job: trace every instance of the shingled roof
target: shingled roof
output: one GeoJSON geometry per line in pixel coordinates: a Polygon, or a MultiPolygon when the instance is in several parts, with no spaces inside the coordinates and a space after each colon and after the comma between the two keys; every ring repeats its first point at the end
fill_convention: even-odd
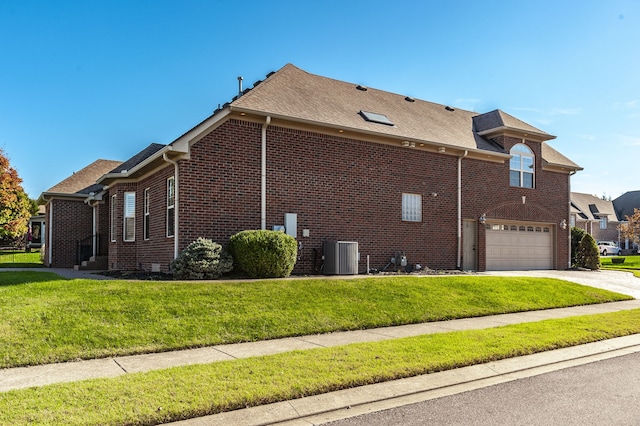
{"type": "MultiPolygon", "coordinates": [[[[500,110],[481,114],[358,85],[308,73],[291,64],[288,64],[230,103],[231,110],[248,113],[266,114],[272,117],[363,133],[387,135],[393,137],[460,149],[488,151],[508,154],[504,149],[484,136],[503,131],[513,131],[528,135],[542,141],[556,138],[500,110]]],[[[543,144],[543,159],[547,164],[577,170],[582,168],[554,149],[543,144]]]]}
{"type": "Polygon", "coordinates": [[[97,179],[101,176],[117,167],[122,163],[119,161],[99,159],[68,177],[43,193],[48,194],[88,194],[88,190],[92,188],[96,183],[97,179]]]}
{"type": "Polygon", "coordinates": [[[609,221],[617,221],[618,219],[612,201],[604,200],[594,195],[581,193],[571,192],[571,203],[572,211],[579,214],[580,217],[586,220],[593,220],[597,221],[603,217],[607,217],[609,221]]]}

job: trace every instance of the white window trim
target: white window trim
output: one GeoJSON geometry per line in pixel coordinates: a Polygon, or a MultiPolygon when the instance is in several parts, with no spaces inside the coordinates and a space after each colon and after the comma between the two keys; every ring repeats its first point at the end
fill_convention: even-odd
{"type": "Polygon", "coordinates": [[[408,193],[402,193],[402,221],[407,222],[422,222],[422,195],[418,194],[408,193]]]}
{"type": "Polygon", "coordinates": [[[136,223],[136,216],[135,212],[136,208],[136,193],[133,191],[124,192],[123,213],[123,241],[130,242],[135,241],[136,223]],[[127,239],[128,231],[132,231],[132,237],[128,238],[127,239]],[[132,196],[132,206],[128,204],[129,200],[132,196]],[[131,227],[132,225],[132,229],[128,229],[127,224],[129,221],[131,227]],[[130,209],[131,207],[132,211],[130,209]]]}
{"type": "Polygon", "coordinates": [[[143,195],[143,240],[149,240],[150,238],[149,222],[150,218],[150,188],[145,188],[143,195]]]}
{"type": "Polygon", "coordinates": [[[535,188],[535,155],[530,147],[523,143],[518,143],[513,146],[510,151],[512,157],[517,154],[520,158],[519,166],[517,169],[512,167],[510,161],[510,175],[512,171],[517,171],[519,174],[519,185],[511,185],[511,177],[509,177],[510,186],[531,189],[535,188]],[[524,170],[523,161],[523,157],[531,158],[533,167],[532,171],[524,170]],[[532,184],[531,182],[531,187],[527,186],[524,186],[524,174],[531,174],[532,184]],[[528,152],[518,151],[513,151],[518,147],[525,147],[528,152]]]}
{"type": "Polygon", "coordinates": [[[116,242],[116,220],[115,216],[116,210],[116,203],[117,197],[115,194],[111,196],[110,212],[111,216],[110,225],[110,238],[111,242],[116,242]]]}
{"type": "Polygon", "coordinates": [[[173,230],[173,234],[169,234],[169,225],[170,211],[173,210],[173,220],[175,221],[175,176],[172,176],[167,179],[167,200],[166,229],[166,236],[171,238],[175,236],[175,223],[170,226],[173,230]]]}
{"type": "Polygon", "coordinates": [[[599,225],[600,229],[605,230],[606,230],[608,225],[608,221],[606,216],[604,216],[600,218],[599,225]]]}

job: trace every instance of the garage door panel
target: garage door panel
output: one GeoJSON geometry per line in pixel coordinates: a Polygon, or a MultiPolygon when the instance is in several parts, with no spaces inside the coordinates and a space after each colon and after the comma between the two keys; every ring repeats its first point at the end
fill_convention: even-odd
{"type": "Polygon", "coordinates": [[[540,269],[553,269],[552,233],[549,226],[541,224],[494,224],[487,224],[486,235],[486,252],[487,270],[517,270],[540,269]]]}

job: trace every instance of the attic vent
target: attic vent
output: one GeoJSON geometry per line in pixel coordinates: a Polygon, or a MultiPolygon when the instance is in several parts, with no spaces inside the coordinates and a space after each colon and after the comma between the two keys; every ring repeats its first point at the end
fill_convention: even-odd
{"type": "Polygon", "coordinates": [[[406,100],[404,101],[413,102],[411,103],[415,102],[415,99],[408,96],[404,98],[406,100]]]}
{"type": "Polygon", "coordinates": [[[269,72],[266,76],[266,78],[268,78],[274,74],[275,74],[275,71],[273,71],[269,72]]]}
{"type": "Polygon", "coordinates": [[[444,108],[448,111],[455,111],[455,109],[449,106],[447,106],[444,108]]]}
{"type": "Polygon", "coordinates": [[[261,82],[262,84],[262,80],[257,80],[257,81],[253,83],[254,88],[255,87],[259,85],[261,82]]]}
{"type": "Polygon", "coordinates": [[[367,121],[382,124],[392,126],[394,126],[394,124],[386,115],[371,112],[363,111],[362,110],[358,113],[367,121]]]}
{"type": "Polygon", "coordinates": [[[369,89],[365,86],[360,85],[356,86],[356,90],[357,89],[361,91],[366,91],[369,89]]]}

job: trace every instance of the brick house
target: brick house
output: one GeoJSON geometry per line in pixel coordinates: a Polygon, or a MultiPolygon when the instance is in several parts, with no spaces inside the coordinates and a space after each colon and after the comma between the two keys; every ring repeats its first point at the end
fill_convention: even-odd
{"type": "MultiPolygon", "coordinates": [[[[628,217],[633,217],[635,209],[640,209],[640,190],[628,191],[612,201],[618,218],[622,222],[627,221],[628,217]]],[[[635,250],[636,253],[640,253],[640,245],[636,242],[625,239],[621,241],[620,247],[626,250],[635,250]]]]}
{"type": "Polygon", "coordinates": [[[612,200],[605,200],[590,194],[571,192],[571,210],[570,225],[580,228],[591,234],[593,238],[597,241],[605,240],[610,241],[614,241],[620,244],[618,227],[620,223],[615,210],[612,200]]]}
{"type": "Polygon", "coordinates": [[[96,180],[119,165],[120,161],[106,160],[99,159],[60,182],[41,194],[37,203],[45,209],[40,222],[44,232],[40,243],[44,245],[44,262],[46,266],[68,268],[87,260],[92,256],[108,253],[107,241],[98,240],[95,224],[107,222],[107,213],[104,204],[90,204],[88,201],[94,198],[97,192],[102,191],[102,186],[96,185],[96,180]]]}
{"type": "Polygon", "coordinates": [[[212,115],[168,145],[138,154],[135,161],[96,179],[103,191],[101,198],[109,212],[108,265],[111,269],[167,270],[171,259],[200,235],[226,245],[230,236],[244,229],[285,229],[299,241],[299,257],[294,272],[313,273],[322,262],[323,244],[328,241],[358,242],[359,272],[365,271],[367,258],[371,268],[382,268],[399,253],[405,255],[409,265],[417,264],[434,269],[566,269],[569,263],[570,174],[582,169],[546,143],[554,137],[500,110],[479,114],[307,73],[289,63],[215,111],[212,115]]]}

